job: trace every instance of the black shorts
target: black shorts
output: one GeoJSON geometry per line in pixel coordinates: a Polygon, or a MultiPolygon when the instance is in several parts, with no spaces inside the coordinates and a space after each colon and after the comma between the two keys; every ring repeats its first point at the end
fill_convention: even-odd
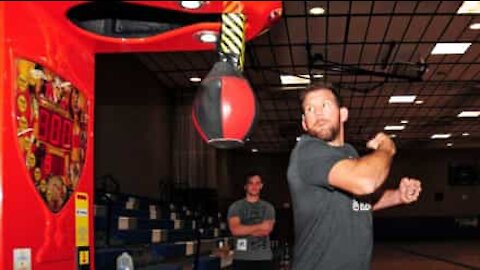
{"type": "Polygon", "coordinates": [[[274,266],[273,261],[270,260],[258,261],[238,260],[233,260],[232,265],[232,270],[274,270],[274,266]]]}

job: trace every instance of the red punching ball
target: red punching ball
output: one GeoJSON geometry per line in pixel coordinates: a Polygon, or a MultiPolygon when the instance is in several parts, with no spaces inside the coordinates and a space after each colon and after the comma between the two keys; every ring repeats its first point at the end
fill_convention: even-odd
{"type": "Polygon", "coordinates": [[[217,148],[228,149],[243,146],[244,140],[254,128],[258,108],[255,96],[248,82],[235,67],[227,61],[216,62],[213,68],[207,76],[202,82],[200,88],[197,93],[193,104],[192,115],[193,122],[196,129],[205,142],[217,148]]]}

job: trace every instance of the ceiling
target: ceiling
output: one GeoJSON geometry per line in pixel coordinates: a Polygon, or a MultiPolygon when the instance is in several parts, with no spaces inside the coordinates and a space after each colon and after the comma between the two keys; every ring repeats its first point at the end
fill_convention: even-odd
{"type": "MultiPolygon", "coordinates": [[[[262,152],[281,152],[291,150],[301,132],[301,113],[298,101],[299,93],[306,85],[285,86],[281,84],[279,74],[310,74],[324,75],[321,79],[338,85],[345,103],[349,109],[349,119],[346,126],[347,140],[360,148],[373,136],[387,125],[401,125],[401,120],[408,120],[404,130],[387,132],[396,135],[395,140],[398,148],[423,148],[427,147],[456,148],[480,147],[480,118],[460,118],[456,116],[462,111],[480,111],[480,30],[469,30],[471,23],[480,23],[480,14],[472,15],[456,14],[463,1],[284,1],[284,16],[270,31],[247,43],[244,74],[251,84],[260,104],[259,122],[244,149],[249,151],[254,148],[262,152]],[[472,43],[464,54],[432,55],[431,51],[437,42],[467,42],[472,43]],[[391,104],[388,99],[393,95],[417,95],[416,100],[422,100],[424,104],[391,104]],[[308,10],[313,7],[323,7],[327,13],[319,16],[309,15],[308,10]],[[431,136],[438,133],[451,133],[451,138],[432,141],[431,136]]],[[[141,62],[155,74],[161,84],[175,91],[180,100],[193,96],[199,84],[188,81],[190,77],[204,77],[218,59],[214,51],[202,52],[151,53],[138,55],[141,62]]]]}

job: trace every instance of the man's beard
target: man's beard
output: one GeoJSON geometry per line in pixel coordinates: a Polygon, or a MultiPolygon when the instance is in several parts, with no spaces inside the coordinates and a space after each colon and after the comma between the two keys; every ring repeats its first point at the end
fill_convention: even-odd
{"type": "Polygon", "coordinates": [[[339,128],[334,126],[323,127],[319,128],[315,126],[313,128],[309,129],[308,129],[307,133],[314,137],[320,138],[321,139],[327,142],[330,142],[334,140],[338,137],[339,132],[339,128]]]}

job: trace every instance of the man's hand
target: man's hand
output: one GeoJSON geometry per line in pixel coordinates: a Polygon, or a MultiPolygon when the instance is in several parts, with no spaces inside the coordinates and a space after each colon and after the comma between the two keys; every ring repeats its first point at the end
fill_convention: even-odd
{"type": "Polygon", "coordinates": [[[257,225],[258,226],[256,231],[251,235],[261,237],[265,236],[268,236],[271,232],[273,228],[273,222],[271,221],[263,221],[263,222],[257,225]]]}
{"type": "Polygon", "coordinates": [[[409,204],[418,200],[418,198],[422,190],[420,181],[416,179],[405,177],[403,178],[402,178],[398,188],[400,195],[400,201],[405,204],[409,204]]]}
{"type": "Polygon", "coordinates": [[[374,138],[367,142],[366,147],[375,150],[381,150],[385,151],[393,156],[396,152],[396,148],[394,143],[389,136],[382,132],[378,133],[377,134],[374,138]]]}

